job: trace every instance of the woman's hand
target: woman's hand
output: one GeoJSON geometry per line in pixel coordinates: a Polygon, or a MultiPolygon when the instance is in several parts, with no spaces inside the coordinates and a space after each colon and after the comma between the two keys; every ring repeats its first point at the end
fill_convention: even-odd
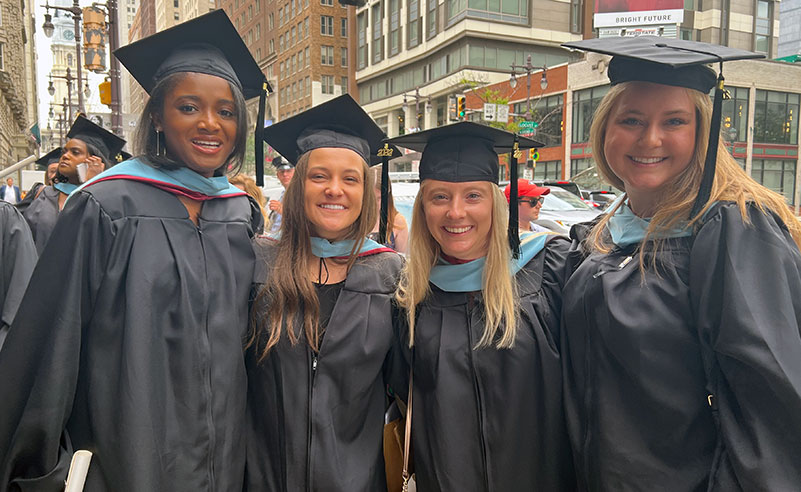
{"type": "Polygon", "coordinates": [[[105,165],[101,158],[97,156],[89,156],[85,161],[88,167],[86,175],[86,181],[88,181],[104,171],[105,169],[105,165]]]}
{"type": "Polygon", "coordinates": [[[283,207],[282,202],[281,202],[277,200],[270,200],[268,206],[269,210],[274,211],[279,214],[283,215],[283,207]]]}

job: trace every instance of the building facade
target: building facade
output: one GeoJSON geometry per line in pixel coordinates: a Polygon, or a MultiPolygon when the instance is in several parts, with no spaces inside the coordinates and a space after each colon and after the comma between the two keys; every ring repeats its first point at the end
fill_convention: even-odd
{"type": "Polygon", "coordinates": [[[794,55],[801,55],[801,0],[783,0],[780,5],[780,13],[781,29],[779,35],[778,48],[777,57],[788,57],[794,55]]]}
{"type": "Polygon", "coordinates": [[[32,33],[27,31],[31,22],[26,22],[27,15],[22,8],[28,4],[23,2],[0,0],[0,167],[11,165],[35,152],[35,145],[29,134],[28,130],[35,118],[31,116],[29,97],[35,97],[31,92],[28,71],[34,68],[29,66],[29,43],[33,43],[32,33]]]}

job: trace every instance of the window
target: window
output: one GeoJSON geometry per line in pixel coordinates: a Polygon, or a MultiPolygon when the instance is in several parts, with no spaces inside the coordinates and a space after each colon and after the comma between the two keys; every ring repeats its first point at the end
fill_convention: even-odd
{"type": "MultiPolygon", "coordinates": [[[[532,120],[539,122],[536,138],[544,143],[546,147],[557,146],[561,146],[562,140],[563,95],[555,95],[542,98],[538,103],[533,100],[530,103],[532,120]]],[[[525,114],[527,111],[527,102],[524,100],[513,105],[513,112],[519,114],[525,114]]]]}
{"type": "Polygon", "coordinates": [[[304,53],[303,51],[299,51],[297,57],[298,55],[298,66],[299,68],[303,68],[304,66],[304,53]]]}
{"type": "Polygon", "coordinates": [[[5,70],[4,65],[4,43],[0,43],[0,70],[5,70]]]}
{"type": "Polygon", "coordinates": [[[306,17],[303,22],[303,25],[304,37],[308,37],[309,35],[309,19],[310,18],[306,17]]]}
{"type": "Polygon", "coordinates": [[[71,67],[73,66],[73,56],[71,53],[67,55],[67,65],[71,67]]]}
{"type": "Polygon", "coordinates": [[[367,12],[362,12],[357,17],[357,30],[358,36],[357,43],[357,65],[358,69],[366,68],[368,57],[367,34],[367,12]]]}
{"type": "Polygon", "coordinates": [[[747,131],[749,90],[745,88],[732,87],[728,87],[732,99],[723,100],[722,111],[722,119],[721,132],[726,140],[732,142],[738,141],[745,142],[747,138],[747,131]]]}
{"type": "Polygon", "coordinates": [[[438,5],[437,0],[427,0],[427,6],[428,10],[426,22],[427,28],[427,39],[430,39],[436,35],[438,31],[438,5]]]}
{"type": "Polygon", "coordinates": [[[570,176],[567,178],[572,180],[578,175],[584,171],[596,165],[595,164],[592,158],[583,158],[581,159],[572,159],[570,165],[570,176]]]}
{"type": "Polygon", "coordinates": [[[249,6],[248,7],[248,20],[251,20],[253,16],[253,6],[251,5],[249,6]]]}
{"type": "Polygon", "coordinates": [[[321,5],[328,6],[333,6],[333,0],[321,0],[321,5]]]}
{"type": "Polygon", "coordinates": [[[408,18],[407,23],[407,45],[410,49],[420,44],[422,33],[422,20],[420,16],[420,0],[408,0],[407,5],[408,18]]]}
{"type": "Polygon", "coordinates": [[[754,128],[754,141],[761,143],[789,144],[796,145],[798,141],[798,130],[799,94],[760,90],[756,90],[754,128]]]}
{"type": "Polygon", "coordinates": [[[321,75],[321,90],[323,94],[334,94],[334,77],[330,75],[321,75]]]}
{"type": "Polygon", "coordinates": [[[296,42],[296,28],[293,26],[290,31],[291,33],[290,37],[291,41],[291,42],[290,46],[294,46],[294,45],[296,42]]]}
{"type": "MultiPolygon", "coordinates": [[[[602,98],[609,91],[609,86],[600,86],[592,88],[574,92],[573,109],[573,143],[589,142],[589,133],[592,117],[602,98]]],[[[575,174],[572,169],[573,164],[571,162],[571,176],[575,174]]]]}
{"type": "Polygon", "coordinates": [[[333,36],[333,16],[321,16],[321,34],[324,35],[333,36]]]}
{"type": "Polygon", "coordinates": [[[290,17],[290,8],[289,3],[286,3],[284,6],[284,18],[283,22],[286,23],[289,21],[290,17]]]}
{"type": "Polygon", "coordinates": [[[304,51],[304,55],[306,67],[308,67],[310,66],[310,62],[309,47],[306,47],[304,51]]]}
{"type": "Polygon", "coordinates": [[[446,5],[448,13],[447,17],[449,26],[466,17],[475,18],[485,20],[493,20],[519,24],[528,24],[528,0],[446,0],[446,5]]]}
{"type": "Polygon", "coordinates": [[[284,78],[285,77],[284,72],[284,64],[285,63],[281,62],[279,64],[279,80],[284,78]]]}
{"type": "Polygon", "coordinates": [[[255,10],[257,13],[260,12],[261,0],[255,0],[255,10]]]}
{"type": "Polygon", "coordinates": [[[305,92],[306,96],[309,96],[311,92],[310,93],[311,89],[310,77],[308,75],[305,79],[305,88],[306,88],[305,92]]]}
{"type": "Polygon", "coordinates": [[[771,38],[772,12],[773,3],[765,0],[757,0],[755,23],[754,51],[768,55],[770,50],[771,38]]]}
{"type": "Polygon", "coordinates": [[[561,180],[561,161],[545,161],[543,162],[537,162],[534,171],[533,180],[561,180]]]}
{"type": "Polygon", "coordinates": [[[297,60],[296,55],[292,55],[291,60],[291,68],[292,66],[291,73],[293,73],[294,74],[297,70],[297,60]]]}
{"type": "Polygon", "coordinates": [[[257,48],[256,52],[256,56],[257,60],[261,60],[262,56],[262,52],[261,48],[257,48]]]}
{"type": "Polygon", "coordinates": [[[582,0],[571,0],[570,5],[570,30],[572,33],[576,33],[580,34],[582,31],[582,0]]]}
{"type": "Polygon", "coordinates": [[[273,53],[275,50],[274,43],[274,39],[270,39],[269,42],[269,53],[273,53]]]}
{"type": "Polygon", "coordinates": [[[340,55],[341,61],[340,66],[343,67],[347,67],[348,65],[348,50],[346,47],[342,47],[341,50],[341,57],[340,55]]]}
{"type": "Polygon", "coordinates": [[[176,12],[174,14],[174,20],[177,21],[179,20],[179,14],[180,13],[176,12]]]}
{"type": "Polygon", "coordinates": [[[284,51],[284,37],[285,36],[281,35],[279,37],[279,53],[284,51]]]}
{"type": "Polygon", "coordinates": [[[373,63],[379,63],[383,58],[383,34],[382,30],[383,18],[383,4],[379,1],[371,7],[371,18],[373,27],[372,56],[373,63]]]}
{"type": "Polygon", "coordinates": [[[321,64],[326,65],[333,66],[333,46],[329,46],[321,45],[321,64]]]}
{"type": "Polygon", "coordinates": [[[278,12],[279,26],[283,25],[283,8],[279,8],[278,12]]]}
{"type": "Polygon", "coordinates": [[[259,22],[256,26],[256,33],[255,37],[257,41],[258,40],[260,39],[261,31],[261,27],[259,22]]]}
{"type": "Polygon", "coordinates": [[[340,19],[340,34],[342,38],[347,37],[347,18],[343,17],[341,18],[340,19]]]}
{"type": "Polygon", "coordinates": [[[348,92],[348,77],[342,75],[341,80],[341,94],[347,94],[348,92]]]}
{"type": "Polygon", "coordinates": [[[174,0],[174,8],[179,8],[179,0],[174,0]]]}
{"type": "Polygon", "coordinates": [[[248,31],[247,36],[247,45],[248,45],[252,44],[253,37],[252,35],[252,31],[248,31]]]}
{"type": "Polygon", "coordinates": [[[751,175],[755,180],[764,186],[783,195],[789,205],[794,205],[796,165],[796,160],[758,159],[752,161],[751,175]]]}
{"type": "Polygon", "coordinates": [[[274,29],[274,14],[272,13],[270,13],[268,17],[268,25],[270,30],[274,29]]]}
{"type": "Polygon", "coordinates": [[[389,51],[388,56],[393,56],[399,53],[400,49],[401,30],[400,27],[400,4],[401,0],[388,0],[389,16],[389,51]]]}

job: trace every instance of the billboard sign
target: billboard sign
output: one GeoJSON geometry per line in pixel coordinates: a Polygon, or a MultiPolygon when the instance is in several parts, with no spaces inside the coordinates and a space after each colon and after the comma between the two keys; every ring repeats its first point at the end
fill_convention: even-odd
{"type": "Polygon", "coordinates": [[[595,0],[594,28],[609,27],[642,26],[652,25],[679,24],[683,21],[684,5],[684,0],[595,0]]]}

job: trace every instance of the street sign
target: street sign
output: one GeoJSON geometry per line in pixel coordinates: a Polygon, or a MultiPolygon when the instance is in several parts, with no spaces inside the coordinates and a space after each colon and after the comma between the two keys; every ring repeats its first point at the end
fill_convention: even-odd
{"type": "Polygon", "coordinates": [[[520,136],[529,137],[536,135],[536,131],[537,123],[533,121],[520,121],[519,124],[519,132],[520,136]]]}
{"type": "Polygon", "coordinates": [[[497,107],[496,104],[490,103],[484,103],[484,120],[489,121],[496,121],[496,111],[497,107]]]}
{"type": "Polygon", "coordinates": [[[507,123],[509,118],[509,109],[508,105],[504,104],[497,104],[496,115],[496,121],[507,123]]]}

